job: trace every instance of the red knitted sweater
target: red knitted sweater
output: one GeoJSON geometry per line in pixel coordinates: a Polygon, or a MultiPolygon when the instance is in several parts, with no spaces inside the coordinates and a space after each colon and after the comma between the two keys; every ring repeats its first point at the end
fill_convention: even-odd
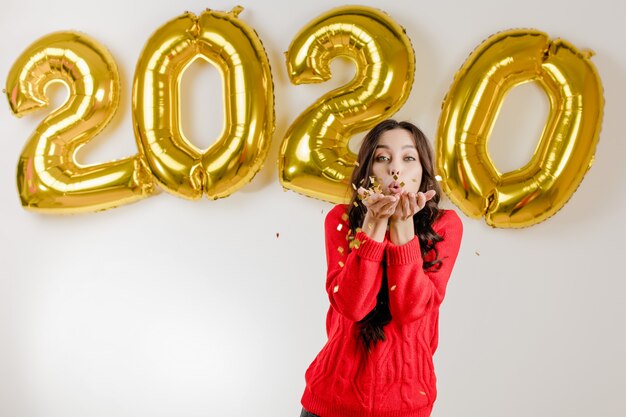
{"type": "MultiPolygon", "coordinates": [[[[346,238],[349,228],[346,205],[338,205],[328,213],[325,223],[327,270],[326,288],[331,306],[328,311],[326,325],[328,341],[305,373],[306,387],[301,403],[305,409],[322,417],[429,417],[436,395],[436,380],[432,359],[438,343],[438,312],[446,290],[446,286],[458,253],[462,235],[462,224],[456,212],[446,210],[433,225],[433,230],[444,238],[437,244],[438,258],[443,261],[437,270],[423,271],[423,262],[418,237],[401,246],[394,245],[386,238],[384,242],[372,241],[363,231],[355,234],[361,245],[350,250],[346,238]],[[386,340],[376,343],[367,353],[358,334],[359,323],[376,305],[378,292],[382,284],[383,262],[387,265],[389,304],[392,320],[384,329],[386,340]]],[[[435,257],[432,250],[426,257],[427,262],[435,257]]]]}

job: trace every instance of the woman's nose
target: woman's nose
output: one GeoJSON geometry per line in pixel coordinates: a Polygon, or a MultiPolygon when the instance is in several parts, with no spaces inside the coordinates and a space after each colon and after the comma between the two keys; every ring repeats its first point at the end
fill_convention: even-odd
{"type": "Polygon", "coordinates": [[[400,173],[398,169],[396,168],[390,168],[390,175],[395,176],[399,175],[400,173]]]}

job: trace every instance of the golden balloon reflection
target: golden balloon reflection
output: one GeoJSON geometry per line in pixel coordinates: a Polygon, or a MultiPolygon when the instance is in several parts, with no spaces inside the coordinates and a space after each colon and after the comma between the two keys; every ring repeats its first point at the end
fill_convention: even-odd
{"type": "Polygon", "coordinates": [[[436,153],[442,188],[462,211],[473,218],[485,217],[488,224],[495,227],[511,228],[531,226],[555,214],[572,196],[592,163],[601,125],[604,104],[600,79],[590,59],[591,53],[578,51],[572,44],[560,39],[551,41],[546,34],[535,30],[509,30],[490,37],[473,52],[457,73],[449,92],[443,102],[437,137],[436,153]],[[550,113],[536,150],[528,164],[512,172],[502,173],[496,169],[487,151],[487,142],[499,110],[507,93],[516,86],[534,80],[547,94],[550,104],[550,113]]]}

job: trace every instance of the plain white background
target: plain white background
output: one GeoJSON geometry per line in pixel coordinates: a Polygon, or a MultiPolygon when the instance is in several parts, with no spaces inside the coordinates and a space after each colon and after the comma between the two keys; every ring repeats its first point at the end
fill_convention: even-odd
{"type": "MultiPolygon", "coordinates": [[[[266,0],[246,3],[240,18],[258,31],[271,62],[276,98],[276,129],[265,166],[247,186],[224,200],[187,201],[164,192],[141,202],[94,214],[60,216],[31,213],[21,208],[15,185],[16,164],[23,145],[47,110],[20,119],[13,117],[5,99],[0,105],[2,148],[0,155],[0,417],[23,417],[298,416],[305,370],[325,341],[324,322],[328,303],[324,291],[325,269],[322,224],[331,204],[281,190],[277,173],[278,147],[290,123],[320,95],[349,81],[355,70],[341,59],[333,64],[333,81],[316,86],[294,86],[288,81],[283,54],[295,34],[314,17],[344,3],[334,0],[303,2],[266,0]]],[[[593,60],[604,84],[605,114],[595,164],[565,207],[546,222],[521,230],[497,230],[462,215],[466,233],[441,314],[440,347],[435,357],[440,390],[433,417],[626,416],[624,397],[626,367],[624,241],[625,174],[626,54],[624,47],[626,6],[618,1],[475,0],[471,2],[371,1],[360,2],[386,10],[407,31],[417,55],[415,82],[410,96],[396,117],[417,122],[434,142],[441,103],[456,71],[471,51],[491,34],[510,28],[533,27],[597,52],[593,60]]],[[[117,61],[122,79],[122,103],[111,125],[78,154],[82,163],[97,163],[137,153],[131,123],[131,88],[135,64],[148,37],[162,24],[187,10],[199,13],[207,7],[227,11],[238,4],[224,1],[8,1],[3,3],[0,18],[0,77],[4,81],[13,62],[30,43],[52,31],[74,29],[90,34],[109,49],[117,61]]],[[[520,167],[530,158],[549,109],[544,93],[530,83],[514,90],[506,99],[489,144],[493,161],[504,171],[520,167]]],[[[193,142],[205,149],[222,128],[221,81],[212,66],[197,64],[183,78],[183,127],[193,142]]],[[[59,86],[51,89],[54,104],[61,104],[66,93],[59,86]]]]}

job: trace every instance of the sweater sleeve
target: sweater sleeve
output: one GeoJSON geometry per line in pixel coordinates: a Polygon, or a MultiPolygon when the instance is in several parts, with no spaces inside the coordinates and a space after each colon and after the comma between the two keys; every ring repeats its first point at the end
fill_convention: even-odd
{"type": "Polygon", "coordinates": [[[389,302],[392,319],[401,323],[406,323],[417,320],[440,305],[444,298],[448,281],[457,257],[461,241],[463,228],[460,218],[453,210],[447,210],[433,226],[433,230],[444,238],[436,246],[441,263],[425,272],[418,237],[403,245],[397,246],[389,243],[387,249],[389,302]]]}
{"type": "Polygon", "coordinates": [[[355,236],[352,250],[350,249],[348,240],[349,224],[347,217],[346,206],[338,205],[327,214],[325,222],[325,235],[327,262],[327,273],[326,288],[332,308],[352,321],[358,321],[362,319],[376,306],[377,296],[382,284],[382,264],[386,243],[372,240],[363,232],[358,232],[355,236]]]}

